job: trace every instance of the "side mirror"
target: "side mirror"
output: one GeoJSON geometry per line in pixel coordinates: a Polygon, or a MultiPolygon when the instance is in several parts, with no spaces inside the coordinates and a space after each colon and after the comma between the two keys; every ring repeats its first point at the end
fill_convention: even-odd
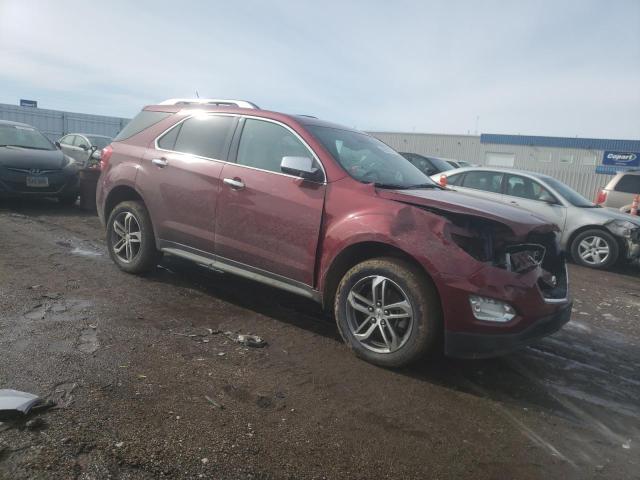
{"type": "Polygon", "coordinates": [[[314,166],[314,161],[312,158],[297,156],[286,156],[282,158],[281,165],[281,172],[310,180],[320,180],[321,176],[321,170],[314,166]]]}
{"type": "Polygon", "coordinates": [[[85,151],[86,151],[90,148],[86,147],[88,146],[84,144],[80,144],[79,147],[80,148],[85,151]]]}
{"type": "Polygon", "coordinates": [[[61,145],[59,141],[55,141],[54,143],[56,147],[56,148],[61,149],[61,145]]]}

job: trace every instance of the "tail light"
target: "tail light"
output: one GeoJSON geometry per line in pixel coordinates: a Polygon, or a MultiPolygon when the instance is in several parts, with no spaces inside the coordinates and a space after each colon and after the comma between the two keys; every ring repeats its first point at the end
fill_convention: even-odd
{"type": "Polygon", "coordinates": [[[607,194],[606,190],[600,189],[596,197],[595,203],[599,205],[603,204],[606,200],[607,198],[607,194]]]}
{"type": "Polygon", "coordinates": [[[109,145],[102,149],[101,153],[100,166],[100,170],[105,171],[108,166],[109,161],[111,156],[113,152],[112,146],[110,145],[109,145]]]}

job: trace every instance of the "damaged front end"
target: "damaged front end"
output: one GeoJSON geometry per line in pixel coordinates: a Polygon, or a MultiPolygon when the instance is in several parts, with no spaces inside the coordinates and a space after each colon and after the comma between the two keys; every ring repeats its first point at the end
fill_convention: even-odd
{"type": "Polygon", "coordinates": [[[605,224],[605,227],[615,236],[619,239],[625,248],[627,260],[640,260],[640,227],[638,224],[628,220],[615,219],[605,224]]]}
{"type": "Polygon", "coordinates": [[[507,226],[499,222],[469,215],[449,215],[448,234],[453,242],[474,259],[485,264],[511,272],[518,276],[537,270],[537,285],[545,300],[550,303],[566,301],[568,294],[568,281],[565,256],[560,247],[558,228],[548,225],[536,228],[524,235],[517,235],[507,226]]]}

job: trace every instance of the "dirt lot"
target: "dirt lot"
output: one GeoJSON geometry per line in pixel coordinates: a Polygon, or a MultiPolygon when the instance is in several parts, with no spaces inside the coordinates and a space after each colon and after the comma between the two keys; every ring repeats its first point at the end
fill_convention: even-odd
{"type": "Polygon", "coordinates": [[[571,266],[571,284],[576,303],[573,319],[563,331],[523,351],[502,358],[482,361],[461,361],[439,358],[404,371],[387,371],[355,359],[339,339],[335,328],[314,304],[288,294],[166,257],[157,272],[142,278],[121,273],[107,257],[98,218],[45,201],[0,206],[0,387],[29,391],[58,401],[58,407],[28,417],[42,419],[41,424],[7,423],[0,425],[0,479],[80,478],[150,479],[155,478],[520,478],[640,478],[640,269],[602,273],[571,266]],[[261,349],[244,347],[229,339],[225,331],[260,334],[269,344],[261,349]]]}

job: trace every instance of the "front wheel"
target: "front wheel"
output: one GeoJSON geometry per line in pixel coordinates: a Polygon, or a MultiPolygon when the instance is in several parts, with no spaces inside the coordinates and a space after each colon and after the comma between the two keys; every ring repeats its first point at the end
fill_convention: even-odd
{"type": "Polygon", "coordinates": [[[107,247],[112,260],[123,270],[129,273],[144,273],[155,267],[161,254],[156,248],[152,224],[148,213],[143,203],[138,201],[126,201],[117,205],[110,214],[107,224],[107,247]]]}
{"type": "Polygon", "coordinates": [[[374,364],[386,367],[400,367],[416,361],[435,347],[442,324],[440,302],[434,285],[418,268],[403,260],[392,258],[378,258],[365,261],[355,266],[346,273],[338,287],[334,307],[336,320],[342,337],[358,356],[374,364]]]}
{"type": "Polygon", "coordinates": [[[619,247],[615,238],[607,232],[597,229],[592,229],[580,233],[576,236],[571,245],[571,252],[573,260],[580,265],[596,269],[605,269],[610,267],[617,261],[619,254],[619,247]]]}

